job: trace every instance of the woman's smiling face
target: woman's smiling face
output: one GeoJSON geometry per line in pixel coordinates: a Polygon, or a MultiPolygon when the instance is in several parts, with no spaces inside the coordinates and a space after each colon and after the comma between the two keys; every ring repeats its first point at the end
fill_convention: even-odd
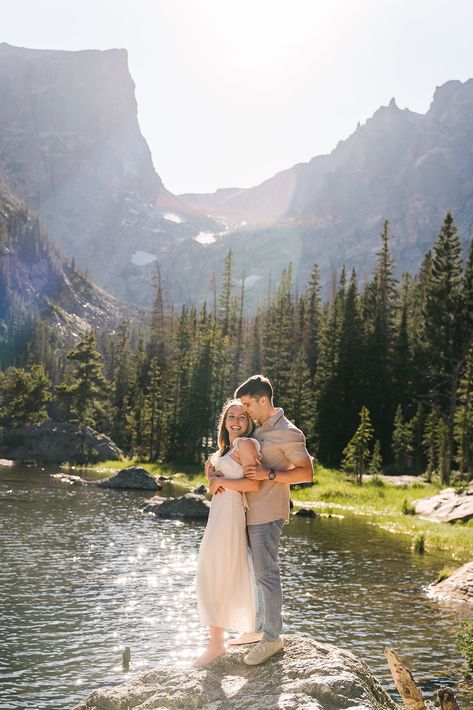
{"type": "Polygon", "coordinates": [[[236,438],[245,434],[249,428],[249,418],[243,406],[239,405],[232,405],[227,412],[225,422],[225,427],[229,435],[230,441],[231,442],[236,438]]]}

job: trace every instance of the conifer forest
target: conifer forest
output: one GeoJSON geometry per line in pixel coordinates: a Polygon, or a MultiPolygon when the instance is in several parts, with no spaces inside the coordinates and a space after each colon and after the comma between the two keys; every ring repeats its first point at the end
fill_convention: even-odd
{"type": "Polygon", "coordinates": [[[209,293],[212,297],[200,307],[167,307],[160,271],[156,268],[154,305],[146,323],[123,321],[115,332],[92,330],[72,343],[60,338],[48,321],[17,309],[2,313],[2,326],[9,334],[11,346],[3,355],[0,376],[0,427],[12,428],[50,418],[90,426],[109,435],[125,452],[150,460],[199,464],[216,445],[216,423],[221,406],[241,381],[258,372],[271,378],[276,394],[275,402],[306,434],[310,452],[325,466],[358,470],[354,462],[359,454],[370,471],[437,474],[443,484],[453,479],[471,480],[473,471],[473,249],[464,255],[452,214],[447,214],[431,251],[427,253],[417,274],[398,277],[391,253],[389,223],[382,229],[375,268],[369,280],[361,286],[354,271],[337,274],[329,299],[322,298],[318,265],[314,264],[309,282],[302,293],[295,293],[290,263],[264,306],[250,317],[245,314],[245,282],[235,274],[231,249],[209,293]]]}

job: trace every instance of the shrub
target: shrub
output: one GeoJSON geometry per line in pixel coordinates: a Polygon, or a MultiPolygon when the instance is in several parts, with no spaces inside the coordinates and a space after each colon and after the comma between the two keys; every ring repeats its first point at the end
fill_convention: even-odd
{"type": "Polygon", "coordinates": [[[456,637],[457,648],[467,663],[469,669],[473,671],[473,622],[460,622],[456,637]]]}
{"type": "Polygon", "coordinates": [[[438,576],[436,580],[436,584],[443,581],[451,576],[455,569],[449,566],[445,566],[439,571],[438,576]]]}
{"type": "Polygon", "coordinates": [[[413,544],[413,550],[419,554],[424,554],[425,550],[425,534],[423,533],[419,533],[414,537],[413,544]]]}
{"type": "Polygon", "coordinates": [[[415,508],[414,504],[410,502],[406,499],[404,499],[402,506],[401,511],[403,515],[415,515],[415,508]]]}

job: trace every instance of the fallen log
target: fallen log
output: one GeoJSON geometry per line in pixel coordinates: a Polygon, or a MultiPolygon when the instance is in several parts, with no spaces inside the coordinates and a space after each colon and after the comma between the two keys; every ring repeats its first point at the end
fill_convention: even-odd
{"type": "Polygon", "coordinates": [[[401,663],[395,651],[385,647],[385,653],[392,676],[397,689],[407,710],[426,710],[426,706],[421,692],[414,680],[411,671],[401,663]]]}
{"type": "MultiPolygon", "coordinates": [[[[395,684],[404,704],[405,710],[434,710],[436,707],[432,702],[424,700],[420,689],[415,682],[411,672],[400,660],[395,651],[386,647],[384,652],[395,684]]],[[[443,687],[437,690],[437,698],[439,703],[440,710],[460,710],[454,694],[451,688],[443,687]]]]}

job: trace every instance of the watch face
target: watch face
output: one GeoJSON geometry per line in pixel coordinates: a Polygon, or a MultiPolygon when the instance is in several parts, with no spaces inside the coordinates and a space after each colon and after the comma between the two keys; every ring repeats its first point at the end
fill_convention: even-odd
{"type": "Polygon", "coordinates": [[[269,480],[274,480],[275,476],[276,475],[274,470],[270,470],[269,474],[268,475],[269,480]]]}

